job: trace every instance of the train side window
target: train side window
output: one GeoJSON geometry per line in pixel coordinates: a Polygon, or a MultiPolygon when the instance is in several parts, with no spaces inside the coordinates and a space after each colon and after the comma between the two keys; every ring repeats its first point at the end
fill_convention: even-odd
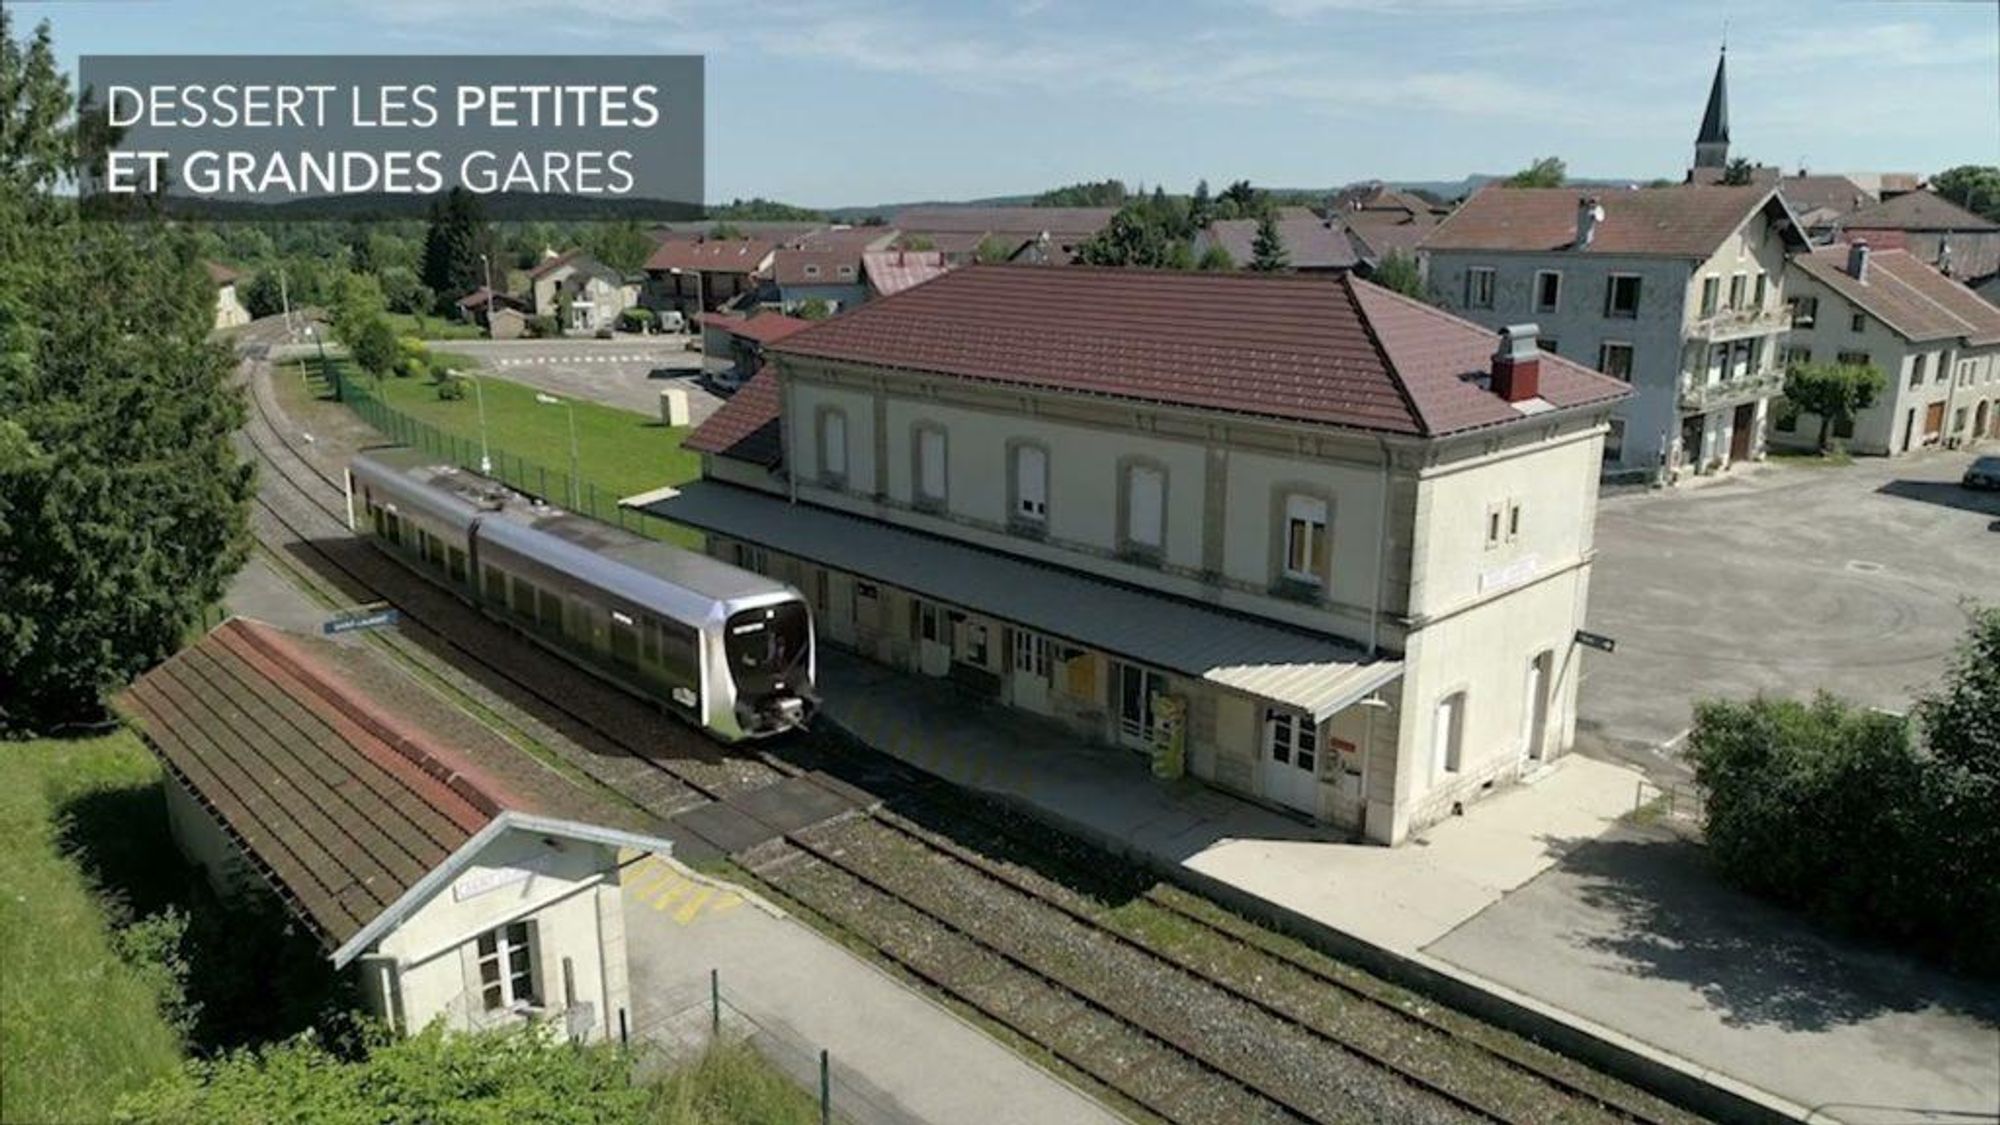
{"type": "Polygon", "coordinates": [[[563,624],[562,599],[555,593],[544,590],[537,590],[538,618],[542,625],[558,632],[562,632],[563,624]]]}
{"type": "Polygon", "coordinates": [[[453,581],[462,584],[468,580],[467,558],[465,552],[456,546],[447,549],[448,571],[453,581]]]}
{"type": "Polygon", "coordinates": [[[507,600],[507,585],[506,576],[496,567],[489,565],[484,568],[484,579],[486,598],[490,601],[504,604],[507,600]]]}
{"type": "Polygon", "coordinates": [[[697,682],[699,665],[697,650],[697,635],[694,630],[676,622],[662,621],[659,625],[661,648],[660,663],[671,681],[690,685],[697,682]]]}
{"type": "Polygon", "coordinates": [[[609,639],[611,657],[618,665],[629,668],[636,666],[638,661],[638,631],[631,616],[621,611],[611,610],[610,615],[609,639]]]}
{"type": "Polygon", "coordinates": [[[537,592],[532,584],[519,576],[514,576],[512,584],[512,606],[515,613],[523,617],[532,619],[535,613],[537,592]]]}

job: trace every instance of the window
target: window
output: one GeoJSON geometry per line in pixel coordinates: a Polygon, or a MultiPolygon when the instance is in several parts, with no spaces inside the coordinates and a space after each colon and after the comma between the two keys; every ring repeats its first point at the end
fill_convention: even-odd
{"type": "Polygon", "coordinates": [[[855,266],[843,264],[837,267],[837,275],[842,278],[852,278],[855,273],[855,266]]]}
{"type": "Polygon", "coordinates": [[[1459,691],[1445,697],[1438,702],[1434,719],[1433,736],[1433,776],[1457,772],[1461,769],[1465,700],[1465,692],[1459,691]]]}
{"type": "Polygon", "coordinates": [[[968,622],[965,627],[965,634],[967,661],[982,668],[987,664],[989,656],[988,629],[984,624],[968,622]]]}
{"type": "Polygon", "coordinates": [[[488,601],[496,603],[505,603],[507,599],[507,579],[504,573],[494,566],[489,565],[484,568],[485,597],[488,601]]]}
{"type": "Polygon", "coordinates": [[[840,489],[845,487],[848,474],[848,445],[845,414],[839,410],[823,409],[819,416],[819,458],[821,483],[829,488],[840,489]]]}
{"type": "Polygon", "coordinates": [[[1955,409],[1951,429],[1952,434],[1960,434],[1964,429],[1968,412],[1966,407],[1961,406],[1955,409]]]}
{"type": "Polygon", "coordinates": [[[1126,548],[1149,553],[1158,553],[1164,550],[1164,500],[1165,474],[1158,467],[1133,463],[1125,468],[1125,500],[1126,516],[1124,534],[1126,548]]]}
{"type": "Polygon", "coordinates": [[[1729,308],[1734,311],[1744,308],[1747,283],[1746,275],[1742,273],[1737,273],[1731,276],[1729,287],[1729,308]]]}
{"type": "Polygon", "coordinates": [[[1507,510],[1507,521],[1506,538],[1510,543],[1518,539],[1522,525],[1522,507],[1519,501],[1510,501],[1507,510]]]}
{"type": "Polygon", "coordinates": [[[1039,524],[1045,522],[1047,517],[1047,453],[1042,447],[1033,445],[1019,445],[1014,448],[1014,488],[1015,496],[1013,514],[1017,519],[1039,524]]]}
{"type": "Polygon", "coordinates": [[[917,450],[916,499],[920,505],[941,508],[946,504],[948,493],[946,446],[946,436],[943,430],[928,426],[917,429],[917,450]]]}
{"type": "Polygon", "coordinates": [[[1601,345],[1598,368],[1603,373],[1629,383],[1632,379],[1634,349],[1632,344],[1619,342],[1607,342],[1601,345]]]}
{"type": "Polygon", "coordinates": [[[1502,541],[1503,513],[1499,504],[1489,504],[1486,511],[1485,528],[1485,547],[1489,549],[1495,547],[1502,541]]]}
{"type": "Polygon", "coordinates": [[[1559,343],[1556,338],[1541,334],[1537,339],[1537,346],[1541,351],[1551,354],[1559,354],[1559,343]]]}
{"type": "Polygon", "coordinates": [[[1466,304],[1468,308],[1491,309],[1493,305],[1495,270],[1489,267],[1472,267],[1467,270],[1466,279],[1466,304]]]}
{"type": "Polygon", "coordinates": [[[1808,347],[1795,345],[1787,348],[1784,358],[1787,368],[1809,364],[1812,360],[1812,350],[1808,347]]]}
{"type": "Polygon", "coordinates": [[[1602,460],[1606,463],[1616,464],[1622,462],[1622,448],[1625,435],[1626,424],[1624,419],[1615,418],[1610,420],[1602,451],[1602,460]]]}
{"type": "Polygon", "coordinates": [[[477,942],[478,964],[484,1011],[510,1010],[538,1005],[538,996],[535,988],[531,944],[531,923],[514,922],[480,935],[477,942]]]}
{"type": "Polygon", "coordinates": [[[1637,275],[1615,274],[1608,279],[1607,286],[1605,316],[1615,318],[1633,319],[1637,317],[1640,298],[1641,279],[1637,275]]]}
{"type": "Polygon", "coordinates": [[[1803,296],[1792,299],[1789,303],[1791,307],[1791,318],[1793,327],[1806,328],[1812,327],[1816,319],[1818,302],[1815,296],[1803,296]]]}
{"type": "Polygon", "coordinates": [[[1766,303],[1768,274],[1761,271],[1755,275],[1751,302],[1752,308],[1761,312],[1766,303]]]}
{"type": "Polygon", "coordinates": [[[743,569],[762,574],[768,572],[768,557],[765,549],[750,544],[738,542],[734,548],[735,564],[743,569]]]}
{"type": "Polygon", "coordinates": [[[1861,312],[1855,312],[1851,317],[1851,331],[1858,333],[1866,331],[1866,314],[1861,312]]]}
{"type": "Polygon", "coordinates": [[[1925,382],[1930,355],[1926,353],[1918,356],[1912,361],[1909,383],[1911,389],[1919,388],[1925,382]]]}
{"type": "Polygon", "coordinates": [[[1837,355],[1837,361],[1840,365],[1859,366],[1866,366],[1870,364],[1870,354],[1864,351],[1858,351],[1842,350],[1837,355]]]}
{"type": "Polygon", "coordinates": [[[1014,629],[1012,662],[1015,671],[1033,678],[1044,680],[1049,680],[1052,661],[1052,642],[1045,635],[1014,629]]]}
{"type": "Polygon", "coordinates": [[[1320,583],[1327,560],[1327,503],[1322,499],[1292,494],[1286,498],[1285,512],[1286,520],[1284,574],[1286,578],[1313,583],[1320,583]]]}
{"type": "Polygon", "coordinates": [[[1713,315],[1717,310],[1717,305],[1719,294],[1719,277],[1709,276],[1703,279],[1699,309],[1699,316],[1705,318],[1713,315]]]}
{"type": "Polygon", "coordinates": [[[1728,344],[1716,344],[1710,350],[1707,374],[1707,381],[1711,383],[1719,382],[1725,377],[1730,349],[1728,344]]]}
{"type": "Polygon", "coordinates": [[[1747,377],[1754,366],[1754,347],[1752,341],[1742,340],[1735,343],[1732,350],[1731,378],[1740,379],[1747,377]]]}
{"type": "Polygon", "coordinates": [[[1927,358],[1931,360],[1936,382],[1942,384],[1947,382],[1949,377],[1942,356],[1936,353],[1931,353],[1927,358]]]}
{"type": "Polygon", "coordinates": [[[1316,773],[1316,723],[1308,717],[1274,709],[1267,709],[1266,716],[1269,732],[1268,744],[1271,758],[1281,764],[1287,764],[1307,773],[1316,773]]]}
{"type": "Polygon", "coordinates": [[[806,264],[803,268],[803,274],[807,277],[815,277],[819,276],[820,268],[817,264],[806,264]]]}
{"type": "Polygon", "coordinates": [[[1555,312],[1559,308],[1560,300],[1561,274],[1557,271],[1538,271],[1536,275],[1535,306],[1537,312],[1555,312]]]}

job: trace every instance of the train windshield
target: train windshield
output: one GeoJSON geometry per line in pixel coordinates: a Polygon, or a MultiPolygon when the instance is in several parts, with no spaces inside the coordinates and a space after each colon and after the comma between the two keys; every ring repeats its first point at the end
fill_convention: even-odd
{"type": "Polygon", "coordinates": [[[795,601],[738,612],[728,619],[725,636],[725,651],[732,677],[741,695],[754,698],[776,691],[795,691],[802,686],[810,644],[809,612],[803,603],[795,601]]]}

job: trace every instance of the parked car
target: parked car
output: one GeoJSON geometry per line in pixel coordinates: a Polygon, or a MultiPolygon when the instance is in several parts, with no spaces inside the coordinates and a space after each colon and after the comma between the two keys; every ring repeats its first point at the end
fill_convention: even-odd
{"type": "Polygon", "coordinates": [[[687,322],[682,313],[677,310],[665,310],[658,314],[659,329],[663,332],[682,333],[687,330],[687,322]]]}
{"type": "Polygon", "coordinates": [[[1964,487],[1975,489],[1993,489],[2000,490],[2000,456],[1989,455],[1976,458],[1963,475],[1961,482],[1964,487]]]}

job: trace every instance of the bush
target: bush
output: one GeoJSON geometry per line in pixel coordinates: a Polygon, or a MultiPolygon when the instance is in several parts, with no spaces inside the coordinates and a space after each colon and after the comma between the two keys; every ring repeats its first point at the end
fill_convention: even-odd
{"type": "Polygon", "coordinates": [[[427,345],[420,339],[413,337],[400,337],[397,342],[397,358],[394,365],[394,374],[403,378],[429,378],[433,376],[433,362],[427,345]]]}
{"type": "Polygon", "coordinates": [[[657,319],[652,310],[641,307],[632,307],[624,310],[619,314],[618,323],[621,329],[632,332],[646,332],[652,329],[657,319]]]}
{"type": "Polygon", "coordinates": [[[448,370],[438,371],[435,381],[438,398],[442,401],[458,401],[464,399],[466,395],[465,379],[448,370]]]}
{"type": "Polygon", "coordinates": [[[2000,859],[2000,611],[1981,610],[1943,686],[1917,706],[1918,724],[1821,694],[1810,705],[1793,701],[1707,702],[1697,705],[1689,752],[1707,801],[1706,837],[1713,860],[1732,883],[1853,930],[1883,937],[1962,968],[2000,972],[2000,879],[1994,866],[2000,859]]]}
{"type": "Polygon", "coordinates": [[[559,322],[556,317],[548,315],[538,315],[527,318],[526,325],[529,336],[536,338],[554,338],[562,335],[559,322]]]}

